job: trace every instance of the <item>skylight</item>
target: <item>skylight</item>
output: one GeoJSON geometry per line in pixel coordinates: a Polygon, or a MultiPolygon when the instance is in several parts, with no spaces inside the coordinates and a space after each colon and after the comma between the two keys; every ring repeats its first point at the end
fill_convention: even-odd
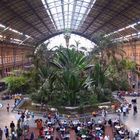
{"type": "MultiPolygon", "coordinates": [[[[96,43],[92,42],[89,40],[85,38],[78,35],[73,34],[72,33],[69,41],[69,45],[73,45],[71,44],[76,45],[76,42],[74,41],[80,42],[79,47],[78,45],[78,50],[86,52],[89,52],[94,48],[95,44],[96,43]],[[82,49],[85,48],[86,48],[86,50],[82,49]]],[[[48,49],[51,49],[54,50],[58,48],[54,46],[58,46],[63,45],[61,46],[66,47],[66,42],[64,38],[63,34],[60,35],[58,35],[49,39],[50,40],[47,40],[43,43],[47,43],[50,42],[48,46],[48,49]]],[[[73,48],[70,46],[69,46],[69,48],[73,48]]],[[[77,49],[76,47],[75,49],[77,49]]]]}
{"type": "Polygon", "coordinates": [[[42,0],[42,2],[47,12],[50,17],[50,18],[56,29],[60,30],[71,29],[73,30],[78,28],[80,24],[82,24],[86,17],[96,1],[97,0],[42,0]]]}

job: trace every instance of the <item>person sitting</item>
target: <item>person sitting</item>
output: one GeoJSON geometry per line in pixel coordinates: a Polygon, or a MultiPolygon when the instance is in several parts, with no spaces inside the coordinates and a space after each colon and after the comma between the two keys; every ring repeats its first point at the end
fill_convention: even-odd
{"type": "Polygon", "coordinates": [[[92,112],[93,117],[96,117],[97,115],[97,113],[96,112],[92,112]]]}
{"type": "Polygon", "coordinates": [[[132,104],[136,104],[137,103],[137,99],[135,98],[131,100],[132,104]]]}
{"type": "Polygon", "coordinates": [[[109,118],[108,123],[111,127],[112,125],[112,120],[110,119],[109,118]]]}

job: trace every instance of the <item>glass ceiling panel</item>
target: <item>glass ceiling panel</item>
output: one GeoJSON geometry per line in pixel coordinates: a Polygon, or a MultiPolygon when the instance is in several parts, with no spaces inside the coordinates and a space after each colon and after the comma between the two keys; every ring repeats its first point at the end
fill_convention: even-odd
{"type": "Polygon", "coordinates": [[[47,12],[50,17],[51,20],[55,26],[56,29],[59,30],[64,30],[69,29],[74,30],[78,28],[80,24],[82,24],[96,1],[97,0],[42,0],[42,2],[47,12]]]}

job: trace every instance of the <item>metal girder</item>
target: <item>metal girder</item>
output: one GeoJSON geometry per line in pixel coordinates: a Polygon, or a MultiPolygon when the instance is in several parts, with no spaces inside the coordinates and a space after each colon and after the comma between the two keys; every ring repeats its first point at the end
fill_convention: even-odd
{"type": "Polygon", "coordinates": [[[49,32],[50,33],[52,33],[49,28],[45,23],[41,17],[40,17],[36,11],[32,6],[28,0],[24,0],[25,2],[28,6],[34,13],[37,17],[43,24],[47,29],[49,32]]]}
{"type": "Polygon", "coordinates": [[[83,37],[91,41],[92,42],[96,43],[96,39],[95,41],[92,37],[92,40],[91,37],[84,35],[84,34],[73,31],[72,30],[72,34],[78,35],[83,37]]]}
{"type": "Polygon", "coordinates": [[[65,28],[65,21],[64,8],[64,0],[61,0],[61,4],[62,4],[61,8],[62,8],[63,20],[64,30],[65,28]]]}
{"type": "MultiPolygon", "coordinates": [[[[47,38],[44,38],[38,42],[37,43],[36,45],[40,44],[49,39],[53,37],[58,35],[63,34],[63,32],[60,32],[56,33],[46,37],[47,38]]],[[[71,34],[73,34],[78,35],[87,39],[95,43],[97,42],[95,40],[90,38],[83,34],[76,32],[72,31],[71,34]]]]}
{"type": "Polygon", "coordinates": [[[73,22],[75,9],[76,9],[76,5],[77,1],[74,1],[74,3],[72,11],[72,15],[70,28],[72,29],[73,22]]]}
{"type": "Polygon", "coordinates": [[[4,1],[0,0],[0,4],[10,11],[10,12],[14,14],[14,16],[21,20],[22,21],[36,30],[36,31],[45,36],[45,34],[43,33],[31,23],[30,23],[27,21],[21,16],[8,6],[4,1]]]}
{"type": "MultiPolygon", "coordinates": [[[[133,2],[129,4],[129,5],[119,12],[112,17],[106,22],[95,30],[91,33],[90,33],[89,37],[90,36],[105,26],[114,19],[120,15],[122,15],[120,14],[124,12],[135,5],[133,4],[136,3],[136,2],[133,1],[133,2]]],[[[140,0],[134,0],[138,2],[137,3],[138,5],[139,1],[140,0]]]]}
{"type": "MultiPolygon", "coordinates": [[[[135,20],[125,15],[123,14],[125,13],[120,13],[120,15],[128,19],[129,20],[133,21],[134,23],[135,21],[135,20]]],[[[109,10],[112,12],[116,13],[116,11],[112,9],[108,6],[105,8],[109,10]]],[[[97,5],[95,6],[100,8],[102,6],[97,5]]]]}
{"type": "Polygon", "coordinates": [[[47,0],[45,0],[45,3],[47,7],[52,20],[56,29],[57,29],[57,27],[53,17],[48,5],[47,0]]]}
{"type": "Polygon", "coordinates": [[[46,37],[42,39],[38,42],[36,43],[39,44],[40,44],[53,37],[59,35],[63,33],[64,32],[59,32],[57,33],[51,34],[51,35],[46,37]]]}
{"type": "Polygon", "coordinates": [[[102,8],[100,13],[98,14],[97,15],[91,22],[88,26],[82,33],[85,33],[91,26],[97,18],[101,15],[103,11],[107,9],[108,6],[109,8],[110,4],[113,4],[112,0],[109,0],[107,4],[102,8]]]}

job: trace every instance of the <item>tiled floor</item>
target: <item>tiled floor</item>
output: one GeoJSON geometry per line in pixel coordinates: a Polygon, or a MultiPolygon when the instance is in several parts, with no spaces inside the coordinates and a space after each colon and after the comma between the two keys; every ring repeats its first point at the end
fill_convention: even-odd
{"type": "MultiPolygon", "coordinates": [[[[13,113],[11,113],[12,106],[14,105],[14,100],[0,100],[0,102],[3,106],[4,107],[0,108],[0,128],[2,128],[2,131],[6,125],[9,129],[9,126],[12,120],[16,125],[17,120],[16,119],[16,115],[13,113]],[[8,102],[10,106],[10,110],[8,113],[6,109],[8,102]]],[[[5,140],[5,137],[3,137],[3,140],[5,140]]]]}
{"type": "MultiPolygon", "coordinates": [[[[15,124],[15,125],[17,124],[17,120],[18,116],[17,113],[15,113],[11,112],[14,102],[14,100],[0,100],[0,104],[2,104],[2,108],[0,108],[0,129],[1,127],[3,131],[4,129],[5,125],[6,126],[9,128],[11,126],[9,126],[12,120],[15,124]],[[10,110],[8,113],[6,109],[7,105],[8,103],[10,106],[10,110]]],[[[29,132],[27,137],[30,138],[30,135],[33,130],[34,133],[36,138],[34,139],[37,140],[38,134],[39,136],[39,131],[36,127],[36,124],[34,122],[35,119],[40,118],[43,119],[42,117],[35,116],[35,118],[34,120],[30,120],[29,125],[30,123],[30,127],[29,132]]],[[[75,133],[71,131],[70,136],[71,134],[71,140],[76,140],[75,135],[75,133]]],[[[6,140],[5,137],[4,133],[3,135],[3,139],[1,140],[6,140]]],[[[24,138],[22,135],[21,140],[24,140],[24,138]]],[[[57,133],[53,134],[56,135],[57,135],[57,133]]]]}
{"type": "MultiPolygon", "coordinates": [[[[7,125],[9,127],[11,121],[14,121],[15,125],[17,121],[17,118],[16,120],[17,116],[16,113],[10,112],[12,111],[8,112],[7,112],[6,108],[8,103],[10,104],[10,110],[11,110],[14,103],[14,101],[13,100],[9,100],[3,101],[0,100],[0,104],[4,105],[0,109],[0,128],[4,129],[5,125],[7,125]]],[[[125,117],[121,116],[121,119],[128,127],[130,129],[133,131],[137,131],[135,130],[140,129],[140,97],[137,97],[138,115],[137,113],[134,117],[133,113],[133,109],[131,110],[130,110],[129,114],[125,117]]],[[[37,137],[38,135],[38,130],[35,130],[35,126],[34,121],[35,120],[30,121],[32,129],[31,127],[30,131],[33,131],[34,130],[36,134],[37,137]]],[[[106,133],[109,133],[110,137],[112,137],[111,134],[112,136],[111,131],[111,129],[107,127],[106,129],[106,133]]],[[[72,131],[71,133],[71,140],[74,140],[75,139],[75,135],[72,131]]],[[[131,103],[131,101],[132,97],[126,97],[126,100],[131,103]]],[[[5,140],[5,136],[4,135],[3,140],[5,140]]],[[[111,117],[113,117],[112,115],[111,117]]],[[[30,133],[29,134],[30,136],[30,133]]]]}
{"type": "Polygon", "coordinates": [[[109,136],[110,140],[113,140],[113,136],[114,138],[113,133],[112,127],[111,127],[107,125],[105,128],[105,135],[108,136],[109,136]]]}
{"type": "MultiPolygon", "coordinates": [[[[140,131],[140,97],[136,97],[137,99],[137,103],[138,113],[135,115],[133,115],[133,106],[132,108],[129,112],[129,114],[125,117],[122,116],[121,118],[122,120],[128,127],[131,131],[136,131],[136,129],[139,129],[140,131]]],[[[126,99],[130,104],[133,97],[126,97],[126,99]]]]}

